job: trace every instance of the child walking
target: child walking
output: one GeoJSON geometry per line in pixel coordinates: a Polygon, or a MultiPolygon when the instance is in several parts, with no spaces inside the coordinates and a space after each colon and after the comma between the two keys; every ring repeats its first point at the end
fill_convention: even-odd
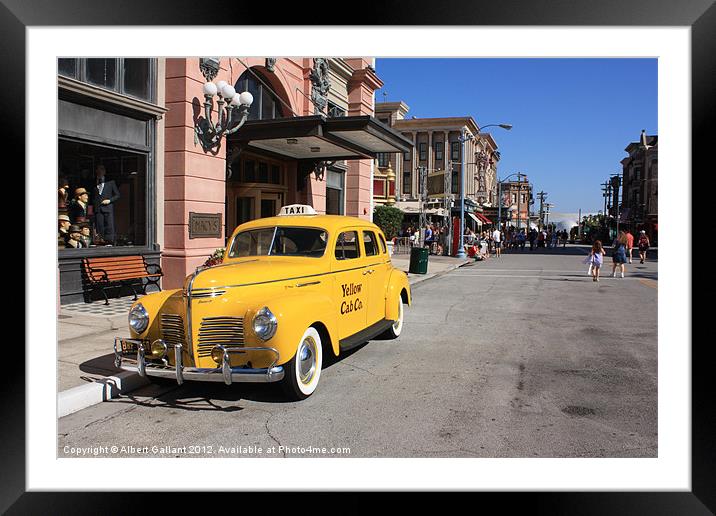
{"type": "Polygon", "coordinates": [[[603,260],[605,252],[603,248],[600,240],[596,240],[593,245],[592,249],[589,256],[590,269],[592,273],[593,281],[598,283],[599,279],[599,273],[603,260]]]}

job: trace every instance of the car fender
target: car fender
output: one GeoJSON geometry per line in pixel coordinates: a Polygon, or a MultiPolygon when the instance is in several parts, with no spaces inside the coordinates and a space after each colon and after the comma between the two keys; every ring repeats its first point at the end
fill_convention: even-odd
{"type": "Polygon", "coordinates": [[[409,307],[412,302],[411,292],[407,274],[401,270],[393,269],[389,277],[386,295],[386,320],[397,320],[398,316],[398,307],[396,301],[404,290],[406,293],[407,303],[409,307]]]}
{"type": "Polygon", "coordinates": [[[133,303],[130,309],[134,308],[137,304],[141,303],[146,310],[149,316],[149,324],[143,333],[137,335],[130,327],[131,338],[145,338],[149,335],[158,335],[158,322],[157,317],[166,301],[172,296],[181,291],[181,289],[171,289],[153,293],[144,296],[133,303]]]}
{"type": "MultiPolygon", "coordinates": [[[[324,326],[332,347],[334,355],[338,356],[339,350],[337,334],[337,317],[334,305],[329,296],[312,289],[266,300],[265,303],[257,303],[247,311],[245,328],[247,345],[266,346],[275,348],[279,353],[278,365],[284,364],[294,357],[299,341],[308,327],[317,323],[324,326]],[[267,341],[262,341],[253,332],[252,322],[257,311],[264,307],[268,307],[277,319],[277,330],[275,335],[267,341]]],[[[319,334],[324,335],[320,329],[319,334]]]]}

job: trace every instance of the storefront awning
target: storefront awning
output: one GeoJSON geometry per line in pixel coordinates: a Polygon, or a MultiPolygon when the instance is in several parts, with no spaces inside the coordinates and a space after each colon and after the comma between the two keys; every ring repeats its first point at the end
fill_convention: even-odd
{"type": "Polygon", "coordinates": [[[488,224],[492,224],[492,221],[481,213],[476,213],[476,215],[483,223],[488,224]]]}
{"type": "Polygon", "coordinates": [[[359,116],[328,118],[319,115],[311,116],[248,121],[235,133],[228,138],[230,142],[246,148],[258,149],[278,156],[302,160],[307,159],[323,160],[372,159],[379,153],[388,153],[409,152],[413,145],[411,141],[370,116],[359,116]]]}
{"type": "Polygon", "coordinates": [[[472,218],[479,226],[482,226],[483,222],[483,221],[479,219],[476,215],[470,212],[467,212],[468,216],[472,218]]]}

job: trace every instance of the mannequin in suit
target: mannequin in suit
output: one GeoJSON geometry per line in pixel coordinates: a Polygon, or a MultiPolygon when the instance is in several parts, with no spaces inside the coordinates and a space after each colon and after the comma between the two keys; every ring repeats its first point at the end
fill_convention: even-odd
{"type": "Polygon", "coordinates": [[[94,198],[93,203],[94,209],[96,230],[102,239],[108,244],[114,244],[115,236],[114,213],[114,204],[120,197],[119,191],[114,181],[106,179],[106,171],[104,165],[99,164],[96,168],[96,185],[93,189],[94,198]]]}
{"type": "Polygon", "coordinates": [[[87,221],[89,216],[88,209],[89,193],[83,188],[77,188],[75,191],[74,197],[69,206],[69,211],[71,222],[74,224],[78,224],[87,221]]]}

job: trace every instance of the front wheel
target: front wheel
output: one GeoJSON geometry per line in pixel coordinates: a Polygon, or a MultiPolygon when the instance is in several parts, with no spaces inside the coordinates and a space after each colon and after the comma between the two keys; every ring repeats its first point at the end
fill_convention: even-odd
{"type": "Polygon", "coordinates": [[[315,328],[309,327],[304,333],[299,342],[294,357],[284,365],[285,376],[282,382],[282,387],[287,396],[293,400],[303,400],[310,396],[317,389],[322,367],[322,345],[320,335],[315,328]]]}
{"type": "Polygon", "coordinates": [[[386,339],[394,339],[400,336],[402,329],[403,325],[404,313],[402,297],[398,295],[398,319],[380,336],[386,339]]]}

